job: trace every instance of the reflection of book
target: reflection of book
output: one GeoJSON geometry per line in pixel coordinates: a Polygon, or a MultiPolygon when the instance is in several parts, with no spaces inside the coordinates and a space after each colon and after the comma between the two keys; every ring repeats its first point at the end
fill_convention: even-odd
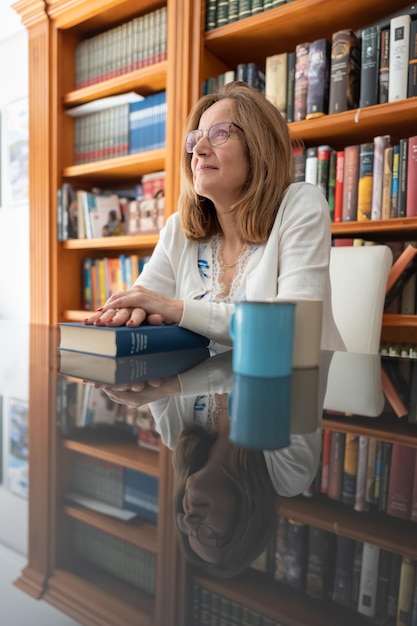
{"type": "Polygon", "coordinates": [[[409,243],[394,263],[389,273],[387,281],[385,301],[385,306],[389,305],[412,275],[417,271],[417,248],[409,243]]]}
{"type": "Polygon", "coordinates": [[[417,217],[417,134],[408,138],[407,176],[406,201],[406,217],[417,217]]]}
{"type": "Polygon", "coordinates": [[[116,357],[140,354],[147,354],[177,350],[206,347],[209,342],[208,338],[176,325],[144,325],[134,328],[129,328],[125,326],[115,327],[92,326],[76,322],[65,322],[60,324],[60,349],[91,353],[111,357],[116,357]]]}
{"type": "Polygon", "coordinates": [[[397,616],[397,624],[410,624],[413,604],[413,597],[415,580],[416,568],[415,562],[409,558],[403,556],[401,565],[399,586],[397,616]]]}
{"type": "Polygon", "coordinates": [[[70,350],[61,350],[59,354],[60,358],[59,373],[64,375],[76,377],[81,379],[104,384],[125,384],[157,378],[164,378],[178,374],[191,368],[207,358],[209,354],[208,349],[203,347],[184,350],[178,350],[174,353],[161,352],[140,356],[130,356],[111,359],[105,356],[88,353],[74,352],[70,350]]]}
{"type": "Polygon", "coordinates": [[[415,449],[398,443],[393,443],[392,453],[386,511],[390,515],[404,519],[409,519],[411,512],[411,503],[413,483],[414,469],[416,453],[415,449]]]}
{"type": "Polygon", "coordinates": [[[358,605],[357,612],[372,618],[375,616],[378,576],[378,569],[380,548],[372,544],[365,542],[363,546],[362,563],[358,605]]]}
{"type": "Polygon", "coordinates": [[[332,595],[333,600],[342,604],[347,605],[350,603],[353,561],[355,542],[353,539],[341,535],[337,535],[336,544],[336,554],[334,576],[332,595]]]}

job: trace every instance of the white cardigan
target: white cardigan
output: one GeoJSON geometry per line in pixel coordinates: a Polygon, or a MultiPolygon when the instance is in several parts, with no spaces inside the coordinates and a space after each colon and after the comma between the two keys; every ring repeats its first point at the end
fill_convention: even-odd
{"type": "MultiPolygon", "coordinates": [[[[315,186],[308,183],[290,184],[285,194],[261,260],[254,270],[247,276],[245,288],[247,300],[261,300],[279,295],[286,298],[317,298],[323,300],[322,349],[331,350],[344,350],[344,345],[332,315],[329,269],[331,231],[328,205],[321,191],[315,186]]],[[[229,329],[230,318],[234,304],[215,303],[200,299],[206,290],[198,271],[198,242],[187,240],[181,229],[178,213],[174,213],[168,219],[150,260],[136,282],[163,295],[184,301],[184,310],[180,325],[208,337],[214,341],[228,346],[232,345],[229,329]]]]}

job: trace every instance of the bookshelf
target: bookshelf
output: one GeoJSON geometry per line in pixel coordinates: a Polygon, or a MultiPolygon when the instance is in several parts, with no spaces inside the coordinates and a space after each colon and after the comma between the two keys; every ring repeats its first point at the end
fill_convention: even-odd
{"type": "MultiPolygon", "coordinates": [[[[199,98],[202,80],[250,60],[263,66],[266,56],[294,49],[298,42],[327,37],[342,27],[360,28],[410,4],[409,0],[352,0],[346,4],[332,0],[299,0],[204,33],[205,3],[186,0],[63,0],[18,0],[14,5],[29,33],[29,116],[31,157],[29,166],[31,221],[30,271],[37,280],[31,280],[31,322],[53,324],[63,320],[78,321],[83,320],[81,263],[84,256],[112,256],[132,250],[148,256],[157,242],[157,235],[57,242],[56,193],[63,181],[81,185],[133,184],[141,175],[166,169],[166,215],[175,211],[179,188],[178,160],[182,139],[182,127],[191,104],[199,98]],[[75,166],[73,124],[65,109],[111,95],[134,91],[148,96],[166,88],[168,105],[166,148],[158,150],[75,166]],[[168,60],[75,90],[74,84],[75,47],[77,42],[166,5],[168,10],[168,60]]],[[[41,331],[32,338],[31,352],[38,367],[31,379],[30,395],[36,406],[30,445],[42,462],[32,480],[30,534],[37,537],[31,548],[29,563],[17,585],[35,597],[42,597],[64,611],[89,624],[186,624],[185,590],[193,581],[241,603],[247,598],[249,588],[259,590],[258,598],[250,607],[286,624],[323,624],[330,614],[332,624],[353,623],[342,607],[324,607],[306,598],[304,608],[292,591],[267,582],[256,572],[249,572],[235,581],[217,583],[188,571],[176,548],[175,531],[168,523],[158,524],[157,530],[145,526],[126,533],[122,525],[67,503],[61,507],[59,486],[67,481],[73,452],[80,452],[157,475],[164,487],[160,497],[160,519],[170,519],[172,484],[170,452],[163,450],[157,460],[151,455],[138,455],[126,445],[109,445],[58,440],[54,428],[54,402],[45,383],[51,374],[41,331]],[[64,533],[75,519],[136,544],[148,546],[157,558],[156,599],[156,603],[93,566],[86,568],[73,560],[67,548],[57,548],[64,533]]],[[[290,124],[291,135],[309,146],[330,142],[336,149],[349,143],[367,141],[382,130],[395,136],[417,134],[416,98],[290,124]]],[[[375,520],[327,503],[295,499],[282,504],[283,511],[297,518],[330,530],[337,519],[341,533],[360,540],[378,540],[381,546],[400,546],[410,556],[416,559],[417,551],[409,525],[393,521],[388,532],[382,517],[375,520]]],[[[375,241],[417,239],[417,218],[333,224],[333,237],[361,237],[375,241]]],[[[386,440],[397,440],[416,447],[415,435],[401,425],[391,429],[379,425],[365,426],[354,420],[326,420],[326,426],[335,430],[366,429],[386,440]]],[[[417,342],[417,316],[385,315],[383,340],[417,342]]],[[[362,624],[360,616],[355,614],[355,623],[362,624]]]]}

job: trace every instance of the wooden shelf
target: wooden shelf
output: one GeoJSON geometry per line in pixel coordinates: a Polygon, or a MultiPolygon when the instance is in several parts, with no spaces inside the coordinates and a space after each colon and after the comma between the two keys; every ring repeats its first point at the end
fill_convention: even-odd
{"type": "Polygon", "coordinates": [[[350,626],[369,626],[369,620],[347,607],[326,600],[318,601],[311,598],[300,591],[274,581],[268,575],[252,570],[248,570],[232,580],[216,580],[198,575],[193,576],[193,582],[210,591],[225,597],[265,616],[289,626],[321,626],[325,625],[350,626]]]}
{"type": "Polygon", "coordinates": [[[140,548],[145,549],[157,555],[157,526],[141,519],[137,517],[127,522],[121,521],[111,517],[71,503],[64,506],[64,510],[67,516],[87,524],[109,534],[124,540],[140,548]]]}
{"type": "Polygon", "coordinates": [[[129,236],[106,237],[90,239],[70,239],[62,243],[62,247],[68,250],[125,250],[138,251],[151,249],[155,246],[159,238],[159,234],[151,234],[147,235],[129,236]]]}
{"type": "Polygon", "coordinates": [[[352,433],[374,437],[382,441],[406,445],[417,448],[417,425],[409,424],[406,418],[399,419],[392,416],[369,417],[357,416],[345,416],[337,417],[324,412],[323,419],[323,428],[346,433],[352,433]]]}
{"type": "Polygon", "coordinates": [[[369,542],[389,551],[407,556],[413,559],[417,559],[417,524],[392,517],[383,512],[374,511],[366,512],[357,512],[351,507],[340,502],[332,500],[324,496],[317,495],[312,498],[303,497],[291,498],[281,498],[279,508],[280,514],[336,534],[346,536],[358,541],[369,542]]]}
{"type": "Polygon", "coordinates": [[[141,471],[154,476],[158,477],[159,473],[159,453],[154,451],[148,450],[140,447],[134,443],[120,443],[96,442],[92,441],[86,442],[76,441],[72,439],[64,439],[63,444],[64,448],[114,463],[120,465],[141,471]]]}
{"type": "Polygon", "coordinates": [[[153,626],[154,622],[153,617],[154,609],[152,597],[106,573],[86,561],[82,561],[70,569],[56,569],[48,584],[43,599],[82,624],[108,626],[153,626]]]}
{"type": "Polygon", "coordinates": [[[63,175],[67,182],[71,182],[75,185],[89,183],[93,186],[102,185],[106,188],[113,183],[117,183],[121,181],[138,181],[142,175],[165,169],[165,165],[166,149],[160,149],[149,152],[137,153],[115,158],[69,166],[64,168],[63,175]]]}
{"type": "Polygon", "coordinates": [[[330,40],[333,32],[346,27],[356,29],[375,21],[410,4],[409,0],[366,0],[351,0],[343,6],[333,0],[296,0],[296,1],[226,25],[206,33],[204,42],[207,49],[232,68],[243,62],[255,62],[264,68],[266,56],[293,50],[298,43],[324,37],[330,40]]]}
{"type": "Polygon", "coordinates": [[[83,88],[72,91],[66,94],[63,99],[64,106],[68,108],[86,103],[97,99],[132,91],[144,96],[166,89],[167,67],[167,60],[163,62],[145,67],[132,72],[120,75],[111,79],[90,85],[83,88]]]}
{"type": "MultiPolygon", "coordinates": [[[[332,223],[332,235],[335,237],[352,238],[364,238],[376,241],[390,241],[388,240],[411,238],[417,237],[417,218],[412,217],[408,218],[399,218],[384,220],[345,222],[340,222],[332,223]]],[[[417,108],[417,101],[415,105],[417,108]]]]}

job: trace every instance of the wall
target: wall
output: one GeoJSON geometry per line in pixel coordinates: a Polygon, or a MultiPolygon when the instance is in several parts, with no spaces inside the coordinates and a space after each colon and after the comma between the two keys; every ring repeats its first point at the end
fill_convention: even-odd
{"type": "MultiPolygon", "coordinates": [[[[29,319],[29,208],[27,203],[14,205],[8,197],[3,199],[0,208],[0,319],[15,319],[24,321],[29,319]]],[[[20,24],[20,18],[10,6],[12,0],[1,0],[0,5],[0,83],[3,87],[0,91],[0,113],[4,124],[8,104],[26,97],[28,93],[28,41],[26,29],[20,24]]],[[[1,157],[3,177],[4,179],[5,158],[4,141],[1,157]]]]}

